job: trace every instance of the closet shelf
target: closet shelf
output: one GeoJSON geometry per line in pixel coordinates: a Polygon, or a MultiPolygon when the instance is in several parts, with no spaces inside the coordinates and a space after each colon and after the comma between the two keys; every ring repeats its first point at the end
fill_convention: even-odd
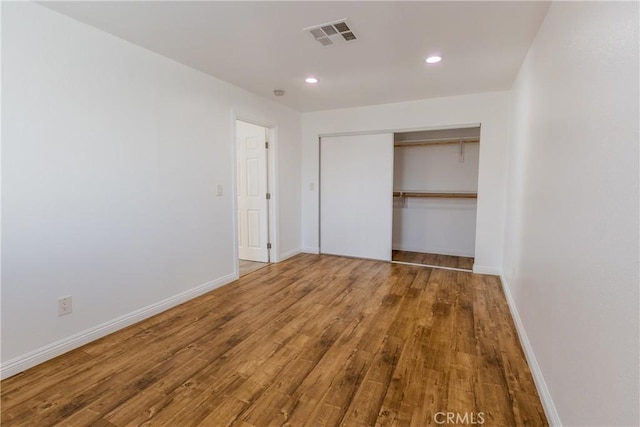
{"type": "Polygon", "coordinates": [[[396,141],[394,144],[394,147],[412,147],[421,146],[444,145],[456,145],[460,144],[462,139],[462,143],[478,143],[480,142],[479,138],[449,138],[445,139],[439,139],[417,140],[396,141]]]}
{"type": "Polygon", "coordinates": [[[393,192],[393,197],[399,197],[403,198],[407,197],[412,198],[473,198],[473,199],[477,198],[477,193],[465,192],[401,192],[393,192]]]}

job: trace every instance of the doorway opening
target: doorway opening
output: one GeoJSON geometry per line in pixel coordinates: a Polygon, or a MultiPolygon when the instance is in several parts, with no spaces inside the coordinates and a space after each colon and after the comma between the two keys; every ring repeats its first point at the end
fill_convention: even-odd
{"type": "Polygon", "coordinates": [[[394,189],[392,262],[413,264],[458,270],[471,271],[474,264],[479,160],[480,127],[394,133],[394,189]]]}
{"type": "Polygon", "coordinates": [[[269,128],[236,119],[237,201],[237,222],[239,273],[242,276],[266,266],[271,262],[271,248],[269,224],[270,193],[268,177],[269,173],[268,168],[269,128]]]}

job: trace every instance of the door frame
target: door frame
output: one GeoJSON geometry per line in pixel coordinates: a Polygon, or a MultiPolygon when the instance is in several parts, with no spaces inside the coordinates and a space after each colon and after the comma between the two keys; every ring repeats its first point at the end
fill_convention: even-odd
{"type": "Polygon", "coordinates": [[[232,251],[234,262],[234,275],[236,279],[239,277],[239,250],[238,246],[239,242],[237,212],[238,207],[237,192],[238,188],[237,175],[237,147],[236,122],[241,121],[266,128],[268,132],[268,136],[269,146],[266,157],[267,167],[267,192],[271,193],[271,198],[267,204],[268,240],[271,244],[271,248],[269,252],[269,263],[275,263],[280,261],[279,253],[278,226],[279,221],[278,196],[278,191],[279,187],[277,177],[277,143],[278,127],[272,124],[255,118],[249,115],[245,115],[236,111],[232,111],[231,124],[231,136],[230,147],[232,171],[231,182],[232,208],[233,246],[232,251]]]}

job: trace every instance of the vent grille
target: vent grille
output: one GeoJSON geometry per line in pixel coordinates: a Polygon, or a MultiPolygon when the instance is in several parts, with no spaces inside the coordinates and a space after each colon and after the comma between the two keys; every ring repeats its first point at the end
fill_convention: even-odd
{"type": "Polygon", "coordinates": [[[321,27],[321,34],[323,31],[325,35],[326,33],[326,36],[330,36],[336,34],[338,32],[334,26],[330,25],[328,26],[321,27]]]}
{"type": "Polygon", "coordinates": [[[342,33],[343,38],[347,41],[355,40],[356,38],[356,36],[351,32],[344,32],[346,33],[342,33]]]}
{"type": "Polygon", "coordinates": [[[313,26],[303,29],[307,32],[319,43],[323,46],[328,46],[336,44],[340,44],[357,40],[357,38],[350,23],[348,25],[346,18],[332,22],[313,26]]]}

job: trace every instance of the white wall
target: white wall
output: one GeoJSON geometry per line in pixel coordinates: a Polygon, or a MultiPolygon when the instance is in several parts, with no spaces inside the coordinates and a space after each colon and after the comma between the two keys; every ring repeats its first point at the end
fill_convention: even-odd
{"type": "Polygon", "coordinates": [[[476,217],[476,199],[405,198],[404,202],[396,197],[394,205],[393,220],[393,249],[407,251],[469,257],[474,257],[475,249],[476,217]]]}
{"type": "MultiPolygon", "coordinates": [[[[473,257],[475,250],[476,218],[476,199],[460,199],[396,198],[394,203],[393,222],[393,249],[421,252],[473,257]]],[[[478,184],[479,144],[464,144],[464,161],[460,161],[460,145],[439,145],[408,147],[396,147],[394,151],[394,191],[441,192],[477,192],[478,184]]],[[[451,137],[462,137],[455,134],[451,137]]]]}
{"type": "Polygon", "coordinates": [[[513,96],[513,113],[504,266],[507,291],[517,311],[523,340],[529,344],[530,361],[553,421],[572,426],[639,425],[639,312],[638,308],[639,252],[639,184],[639,102],[638,3],[592,2],[560,2],[552,4],[516,81],[513,96]]]}
{"type": "Polygon", "coordinates": [[[464,160],[460,162],[460,145],[439,145],[408,147],[394,147],[394,191],[403,191],[466,192],[476,192],[478,188],[478,175],[480,144],[464,144],[464,160]]]}
{"type": "Polygon", "coordinates": [[[502,265],[502,243],[504,231],[504,210],[506,186],[507,161],[509,92],[491,93],[441,98],[347,109],[307,113],[303,113],[302,228],[302,245],[304,250],[311,252],[318,250],[318,135],[345,132],[409,130],[430,128],[459,127],[463,125],[482,124],[479,167],[477,225],[475,252],[475,271],[498,274],[502,265]]]}
{"type": "Polygon", "coordinates": [[[2,159],[2,349],[3,375],[10,374],[109,331],[231,280],[235,272],[233,192],[233,134],[235,114],[275,127],[278,171],[274,196],[280,220],[277,241],[279,255],[295,254],[300,242],[300,114],[32,3],[2,3],[3,74],[2,159]],[[57,298],[73,295],[73,314],[57,317],[57,298]],[[216,184],[224,186],[224,196],[216,197],[216,184]]]}

